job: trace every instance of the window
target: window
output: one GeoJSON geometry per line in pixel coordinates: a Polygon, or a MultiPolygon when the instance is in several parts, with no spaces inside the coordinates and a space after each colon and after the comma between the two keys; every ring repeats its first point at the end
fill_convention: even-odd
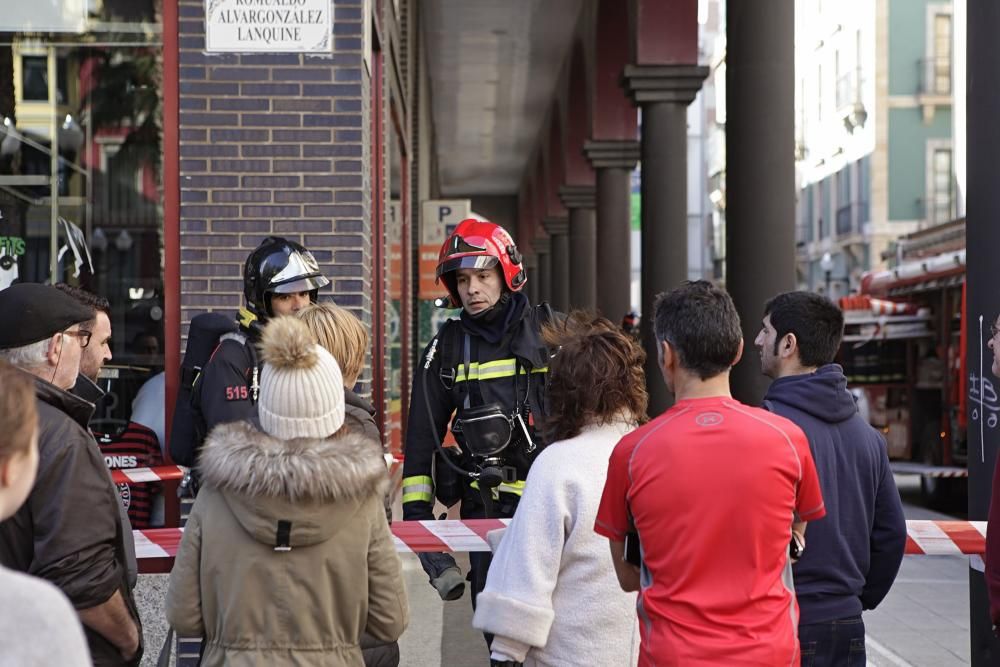
{"type": "Polygon", "coordinates": [[[847,165],[836,174],[837,202],[836,227],[836,235],[843,235],[849,234],[852,230],[852,208],[851,181],[850,177],[852,172],[851,165],[847,165]]]}
{"type": "Polygon", "coordinates": [[[863,224],[870,222],[869,206],[870,182],[870,156],[865,156],[856,163],[858,203],[857,223],[862,232],[864,231],[863,224]]]}
{"type": "MultiPolygon", "coordinates": [[[[48,57],[44,55],[24,55],[21,60],[22,68],[22,87],[21,98],[25,101],[48,101],[49,84],[48,79],[48,57]]],[[[61,57],[57,59],[56,69],[57,73],[57,103],[63,103],[66,98],[66,59],[61,57]]]]}
{"type": "Polygon", "coordinates": [[[818,216],[818,238],[821,240],[829,236],[828,222],[830,215],[830,179],[826,178],[819,183],[820,189],[820,208],[818,216]]]}
{"type": "Polygon", "coordinates": [[[817,74],[817,117],[818,121],[822,122],[823,116],[823,66],[819,64],[817,74]]]}
{"type": "Polygon", "coordinates": [[[932,183],[931,204],[927,221],[936,224],[947,222],[953,218],[952,205],[952,150],[947,148],[933,150],[932,163],[932,183]]]}
{"type": "Polygon", "coordinates": [[[799,220],[798,241],[807,243],[813,241],[814,236],[813,223],[813,186],[810,185],[805,187],[800,193],[799,204],[799,220]]]}
{"type": "Polygon", "coordinates": [[[933,56],[930,89],[934,94],[946,95],[951,93],[951,53],[952,31],[952,18],[950,14],[935,14],[933,30],[933,56]]]}

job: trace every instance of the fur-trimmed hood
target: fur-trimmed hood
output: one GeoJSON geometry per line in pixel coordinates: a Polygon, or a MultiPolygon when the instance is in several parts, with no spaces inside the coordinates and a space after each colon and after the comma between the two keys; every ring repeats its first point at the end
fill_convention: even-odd
{"type": "Polygon", "coordinates": [[[208,435],[199,459],[199,468],[203,482],[219,490],[244,529],[260,542],[274,545],[277,521],[291,521],[291,547],[306,546],[330,539],[345,520],[356,513],[363,502],[372,496],[381,496],[388,482],[387,471],[381,450],[376,443],[352,433],[325,439],[308,439],[278,440],[256,429],[247,421],[219,425],[208,435]]]}

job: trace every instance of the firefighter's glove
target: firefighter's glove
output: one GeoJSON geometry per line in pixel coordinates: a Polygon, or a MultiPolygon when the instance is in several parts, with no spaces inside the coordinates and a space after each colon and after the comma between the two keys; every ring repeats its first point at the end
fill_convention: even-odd
{"type": "Polygon", "coordinates": [[[465,580],[453,557],[446,553],[419,553],[418,557],[424,570],[428,574],[430,583],[435,588],[442,599],[446,601],[457,600],[463,596],[465,588],[465,580]]]}

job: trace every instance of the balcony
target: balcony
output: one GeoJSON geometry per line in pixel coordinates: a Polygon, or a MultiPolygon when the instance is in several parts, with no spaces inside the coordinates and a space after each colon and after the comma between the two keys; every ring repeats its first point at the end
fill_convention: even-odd
{"type": "Polygon", "coordinates": [[[846,131],[853,133],[856,128],[863,127],[867,119],[867,112],[862,101],[862,88],[864,81],[860,69],[842,74],[837,82],[835,101],[838,115],[842,118],[846,131]]]}
{"type": "Polygon", "coordinates": [[[917,94],[921,96],[952,96],[952,59],[948,56],[942,57],[922,59],[917,62],[918,71],[918,87],[917,94]]]}
{"type": "Polygon", "coordinates": [[[841,237],[848,236],[855,233],[863,232],[865,223],[869,222],[869,207],[868,202],[854,202],[838,208],[835,221],[835,232],[836,236],[841,237]]]}

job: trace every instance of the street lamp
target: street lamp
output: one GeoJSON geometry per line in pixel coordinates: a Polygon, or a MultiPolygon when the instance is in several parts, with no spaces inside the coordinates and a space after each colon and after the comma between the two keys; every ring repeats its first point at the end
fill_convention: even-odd
{"type": "Polygon", "coordinates": [[[835,264],[834,260],[830,252],[825,252],[820,260],[820,268],[824,271],[826,295],[828,299],[832,300],[831,287],[831,277],[835,264]]]}

